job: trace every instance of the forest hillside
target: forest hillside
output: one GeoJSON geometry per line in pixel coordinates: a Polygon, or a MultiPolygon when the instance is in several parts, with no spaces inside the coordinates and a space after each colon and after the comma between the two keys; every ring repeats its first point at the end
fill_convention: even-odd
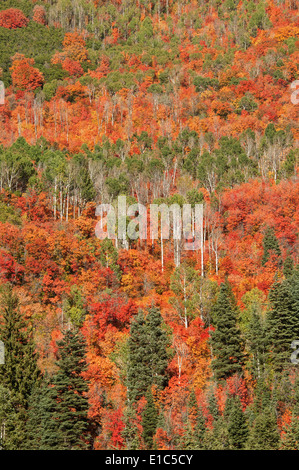
{"type": "Polygon", "coordinates": [[[7,450],[239,450],[299,450],[299,271],[298,262],[299,191],[298,180],[299,130],[299,9],[297,0],[31,0],[0,0],[0,336],[5,354],[0,369],[0,448],[7,450]],[[172,215],[169,236],[163,236],[161,214],[155,227],[146,225],[144,237],[132,237],[131,227],[141,228],[140,213],[148,217],[152,206],[174,207],[179,216],[189,209],[192,217],[188,234],[179,226],[179,237],[172,215]],[[104,215],[108,208],[119,215],[123,200],[125,212],[116,221],[116,236],[99,236],[107,227],[104,215]],[[200,243],[195,243],[195,215],[198,207],[201,211],[200,243]]]}

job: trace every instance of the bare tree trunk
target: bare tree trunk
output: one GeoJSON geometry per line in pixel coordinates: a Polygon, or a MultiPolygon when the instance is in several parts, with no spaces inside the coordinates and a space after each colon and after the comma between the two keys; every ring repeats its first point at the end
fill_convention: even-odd
{"type": "Polygon", "coordinates": [[[163,242],[162,228],[162,224],[161,226],[161,257],[162,273],[164,270],[164,257],[163,242]]]}

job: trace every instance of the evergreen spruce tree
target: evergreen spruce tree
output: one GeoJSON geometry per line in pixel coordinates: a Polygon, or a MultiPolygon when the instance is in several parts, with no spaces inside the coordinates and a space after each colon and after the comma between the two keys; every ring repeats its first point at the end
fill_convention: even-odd
{"type": "Polygon", "coordinates": [[[295,319],[293,323],[294,324],[293,339],[299,339],[299,271],[298,267],[299,265],[297,265],[293,271],[292,276],[289,277],[285,282],[289,289],[292,299],[292,304],[293,312],[295,319]]]}
{"type": "Polygon", "coordinates": [[[181,441],[180,449],[185,450],[192,450],[196,449],[196,443],[194,434],[190,420],[188,419],[184,427],[184,432],[181,441]]]}
{"type": "Polygon", "coordinates": [[[59,348],[59,360],[57,361],[58,371],[51,379],[49,385],[42,395],[42,435],[40,441],[40,450],[78,450],[87,449],[89,444],[88,429],[89,422],[87,417],[88,407],[88,402],[86,394],[88,387],[86,382],[82,376],[82,372],[86,369],[85,350],[85,342],[81,334],[77,332],[69,330],[65,334],[63,339],[57,343],[59,348]]]}
{"type": "Polygon", "coordinates": [[[265,233],[263,241],[263,247],[264,251],[262,261],[262,265],[264,266],[270,258],[273,254],[274,255],[279,265],[281,262],[281,252],[275,233],[273,229],[268,227],[265,233]]]}
{"type": "Polygon", "coordinates": [[[150,387],[146,393],[146,404],[143,411],[142,416],[142,422],[143,432],[142,434],[145,445],[147,449],[153,449],[153,437],[155,433],[157,428],[158,418],[158,411],[153,399],[152,393],[150,387]]]}
{"type": "Polygon", "coordinates": [[[219,416],[219,418],[213,424],[213,428],[206,431],[203,441],[203,450],[229,450],[229,439],[228,428],[223,416],[219,416]]]}
{"type": "Polygon", "coordinates": [[[211,390],[208,399],[208,409],[212,416],[214,420],[218,419],[220,415],[220,414],[216,398],[214,390],[211,390]]]}
{"type": "Polygon", "coordinates": [[[266,358],[266,348],[267,348],[265,327],[262,319],[257,311],[253,310],[246,334],[247,344],[248,342],[249,362],[248,367],[254,378],[255,379],[259,379],[264,372],[266,358]]]}
{"type": "Polygon", "coordinates": [[[194,427],[199,413],[199,410],[195,393],[194,389],[192,389],[189,396],[187,409],[188,413],[188,418],[193,425],[194,427]]]}
{"type": "Polygon", "coordinates": [[[146,320],[142,311],[138,313],[131,325],[130,336],[128,344],[129,348],[129,355],[127,381],[128,387],[128,396],[130,403],[134,402],[144,396],[148,388],[152,385],[156,385],[159,389],[163,389],[167,383],[167,377],[165,371],[168,363],[167,350],[168,341],[166,333],[162,328],[162,318],[160,312],[156,307],[150,308],[146,320]]]}
{"type": "Polygon", "coordinates": [[[228,421],[234,406],[235,395],[233,395],[227,394],[227,399],[226,397],[225,405],[224,409],[223,416],[226,421],[228,421]]]}
{"type": "Polygon", "coordinates": [[[166,332],[162,327],[162,317],[160,311],[157,307],[151,307],[148,312],[145,324],[148,341],[148,366],[151,373],[151,383],[157,386],[160,390],[164,389],[167,384],[167,379],[166,370],[168,363],[168,357],[167,353],[168,339],[166,332]]]}
{"type": "Polygon", "coordinates": [[[265,407],[257,416],[254,423],[253,427],[250,432],[248,443],[248,449],[253,450],[278,450],[280,445],[280,438],[279,434],[275,415],[274,411],[272,407],[265,407]]]}
{"type": "Polygon", "coordinates": [[[244,362],[244,346],[240,331],[237,325],[237,316],[236,305],[230,288],[226,283],[222,283],[217,301],[214,307],[213,316],[213,322],[215,329],[211,335],[211,344],[214,357],[212,361],[212,366],[216,380],[225,379],[236,373],[242,374],[244,362]]]}
{"type": "Polygon", "coordinates": [[[214,390],[211,390],[209,394],[208,401],[208,409],[214,420],[216,420],[219,418],[220,414],[216,398],[214,390]]]}
{"type": "Polygon", "coordinates": [[[44,400],[46,393],[47,389],[47,385],[45,379],[40,385],[35,387],[29,399],[28,410],[28,418],[26,424],[25,442],[25,446],[26,450],[39,450],[40,448],[43,431],[45,413],[44,404],[44,400]]]}
{"type": "Polygon", "coordinates": [[[263,377],[261,379],[257,380],[255,391],[255,395],[253,404],[251,406],[252,412],[254,416],[254,418],[260,414],[263,410],[270,407],[275,406],[275,404],[272,399],[272,394],[269,386],[266,382],[263,377]]]}
{"type": "Polygon", "coordinates": [[[205,429],[201,443],[201,448],[205,450],[225,450],[229,448],[228,435],[228,430],[226,421],[224,416],[221,415],[218,406],[216,398],[214,391],[210,391],[208,398],[208,409],[213,418],[213,427],[210,429],[205,429]]]}
{"type": "Polygon", "coordinates": [[[124,413],[124,419],[125,427],[121,434],[125,441],[125,446],[126,450],[138,450],[140,445],[139,440],[138,434],[137,419],[136,411],[130,404],[126,409],[124,413]]]}
{"type": "Polygon", "coordinates": [[[216,440],[214,436],[214,429],[207,428],[206,433],[205,433],[202,445],[202,449],[205,450],[214,450],[216,447],[216,440]]]}
{"type": "Polygon", "coordinates": [[[295,293],[295,288],[292,292],[289,281],[285,281],[280,283],[275,283],[270,291],[269,296],[270,308],[267,315],[267,323],[268,339],[269,357],[275,371],[279,372],[289,364],[290,364],[291,344],[293,340],[299,338],[299,312],[296,308],[295,293]]]}
{"type": "Polygon", "coordinates": [[[194,389],[192,387],[192,390],[191,390],[188,402],[188,411],[196,415],[197,417],[198,411],[198,406],[196,397],[194,389]]]}
{"type": "MultiPolygon", "coordinates": [[[[184,433],[181,440],[182,444],[182,448],[186,450],[196,450],[203,449],[203,443],[204,437],[206,430],[205,424],[205,420],[202,409],[198,405],[194,389],[192,389],[189,396],[188,405],[188,415],[186,423],[184,427],[184,433]]],[[[213,410],[218,418],[217,410],[216,412],[217,405],[215,400],[212,406],[213,410]]]]}
{"type": "Polygon", "coordinates": [[[228,421],[228,430],[230,449],[235,450],[240,450],[245,448],[245,445],[248,438],[249,431],[247,423],[246,418],[242,409],[240,398],[236,395],[232,400],[230,407],[228,421]]]}
{"type": "Polygon", "coordinates": [[[285,260],[283,266],[283,273],[286,279],[290,278],[293,275],[294,271],[294,264],[293,260],[289,255],[285,260]]]}
{"type": "Polygon", "coordinates": [[[277,405],[276,398],[276,392],[270,389],[272,388],[267,382],[263,376],[257,382],[255,390],[254,399],[253,403],[247,408],[248,421],[250,426],[249,437],[246,445],[246,449],[255,450],[269,450],[278,449],[280,444],[280,439],[276,419],[276,409],[277,405]]]}
{"type": "Polygon", "coordinates": [[[292,416],[291,421],[287,429],[283,438],[283,442],[282,442],[284,451],[285,450],[299,450],[299,416],[292,412],[292,416]]]}
{"type": "Polygon", "coordinates": [[[295,384],[295,391],[293,401],[294,401],[293,405],[291,421],[289,425],[286,430],[285,434],[283,438],[283,450],[299,450],[299,379],[297,376],[295,384]]]}
{"type": "Polygon", "coordinates": [[[196,439],[194,429],[195,425],[198,415],[198,406],[196,396],[193,388],[189,397],[187,409],[187,417],[186,422],[184,426],[184,432],[181,441],[180,448],[185,450],[196,449],[196,439]]]}
{"type": "Polygon", "coordinates": [[[200,406],[198,409],[198,414],[196,420],[194,431],[195,449],[199,450],[203,448],[203,444],[206,431],[205,420],[205,419],[202,408],[200,406]]]}
{"type": "Polygon", "coordinates": [[[11,392],[6,388],[0,385],[0,450],[4,450],[13,448],[12,444],[13,442],[12,436],[14,436],[14,432],[15,426],[18,421],[18,417],[17,412],[13,406],[13,402],[11,398],[11,392]]]}
{"type": "MultiPolygon", "coordinates": [[[[0,329],[0,338],[3,342],[5,346],[5,363],[0,366],[0,380],[2,385],[8,393],[12,413],[9,421],[11,425],[5,427],[5,441],[3,445],[6,450],[21,450],[23,447],[29,397],[34,387],[40,379],[40,372],[37,365],[37,356],[34,343],[32,330],[28,322],[26,322],[20,313],[18,297],[14,294],[11,285],[6,286],[1,299],[1,309],[2,317],[0,329]]],[[[0,407],[4,407],[1,402],[0,407]]]]}

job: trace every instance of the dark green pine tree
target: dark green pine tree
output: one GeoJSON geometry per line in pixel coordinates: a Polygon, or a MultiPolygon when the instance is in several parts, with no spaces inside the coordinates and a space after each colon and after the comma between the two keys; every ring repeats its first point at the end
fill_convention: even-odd
{"type": "Polygon", "coordinates": [[[203,449],[203,444],[205,436],[206,430],[206,421],[201,407],[199,407],[198,410],[198,414],[196,420],[194,431],[195,449],[199,449],[197,450],[203,449]]]}
{"type": "Polygon", "coordinates": [[[299,416],[298,416],[294,413],[293,412],[291,419],[291,421],[287,429],[283,439],[283,449],[286,450],[299,450],[299,416]]]}
{"type": "Polygon", "coordinates": [[[269,450],[278,449],[280,444],[280,438],[277,425],[276,416],[276,410],[277,404],[275,395],[266,381],[263,377],[257,381],[254,400],[248,409],[248,421],[250,424],[250,428],[249,437],[247,442],[246,449],[253,450],[269,450]]]}
{"type": "Polygon", "coordinates": [[[297,265],[293,271],[292,276],[289,277],[286,281],[287,286],[289,287],[293,303],[293,306],[295,319],[294,323],[296,324],[293,334],[294,333],[293,339],[299,339],[299,265],[297,265]]]}
{"type": "MultiPolygon", "coordinates": [[[[188,405],[188,415],[186,423],[184,427],[184,433],[181,440],[182,444],[182,448],[186,450],[198,450],[203,449],[203,442],[206,430],[205,424],[205,420],[202,409],[198,405],[194,389],[192,389],[189,396],[188,405]]],[[[215,402],[213,406],[217,406],[215,402]]]]}
{"type": "Polygon", "coordinates": [[[229,437],[227,424],[223,416],[219,416],[219,418],[213,424],[213,428],[206,431],[204,437],[202,445],[202,450],[229,450],[229,437]]]}
{"type": "Polygon", "coordinates": [[[265,408],[268,408],[274,406],[272,395],[270,388],[263,378],[263,377],[259,379],[258,379],[256,384],[254,400],[253,404],[251,406],[252,411],[254,418],[260,414],[265,408]]]}
{"type": "MultiPolygon", "coordinates": [[[[3,293],[1,301],[1,309],[2,317],[0,329],[0,338],[3,342],[5,347],[5,364],[0,365],[0,380],[3,387],[8,391],[10,399],[10,406],[14,411],[9,420],[11,425],[5,429],[5,437],[4,448],[8,450],[22,450],[24,442],[24,436],[27,417],[28,400],[34,387],[38,382],[40,377],[40,372],[37,365],[37,356],[33,339],[32,329],[29,324],[20,314],[18,297],[14,294],[11,286],[7,285],[3,293]]],[[[0,407],[4,405],[0,403],[0,407]]]]}
{"type": "Polygon", "coordinates": [[[198,405],[195,392],[193,388],[191,390],[188,402],[188,412],[193,414],[197,416],[198,412],[198,405]]]}
{"type": "Polygon", "coordinates": [[[163,389],[167,383],[166,369],[168,364],[167,350],[168,342],[167,334],[162,328],[162,318],[159,309],[151,307],[145,320],[143,312],[138,313],[131,325],[129,342],[128,343],[129,349],[128,372],[127,376],[128,392],[128,400],[132,403],[144,396],[149,387],[154,384],[160,389],[163,389]]]}
{"type": "Polygon", "coordinates": [[[283,266],[283,273],[286,279],[290,278],[293,275],[294,271],[294,264],[293,260],[289,255],[285,260],[283,266]]]}
{"type": "Polygon", "coordinates": [[[263,241],[263,247],[264,251],[262,259],[262,265],[264,266],[269,260],[272,256],[273,256],[276,261],[278,265],[281,264],[281,252],[278,241],[275,235],[275,233],[273,229],[268,227],[265,233],[263,241]]]}
{"type": "Polygon", "coordinates": [[[228,417],[228,429],[229,441],[230,449],[235,450],[240,450],[244,449],[249,435],[249,430],[246,418],[242,408],[241,402],[239,396],[234,396],[227,412],[229,416],[228,417]]]}
{"type": "Polygon", "coordinates": [[[275,413],[272,407],[266,407],[258,414],[256,418],[252,428],[250,432],[247,449],[252,450],[278,450],[280,445],[280,436],[278,430],[276,418],[275,413]]]}
{"type": "Polygon", "coordinates": [[[159,309],[153,306],[149,309],[145,324],[148,341],[148,366],[151,373],[151,383],[157,386],[160,390],[164,389],[167,384],[168,378],[166,374],[166,370],[168,363],[167,346],[168,348],[169,343],[166,331],[162,327],[163,320],[159,309]]]}
{"type": "Polygon", "coordinates": [[[234,406],[234,404],[235,396],[233,395],[228,394],[227,398],[226,399],[225,406],[223,414],[224,419],[228,422],[232,411],[234,406]]]}
{"type": "Polygon", "coordinates": [[[195,438],[191,423],[189,419],[187,419],[187,421],[184,427],[184,430],[183,435],[181,439],[180,449],[183,450],[193,450],[197,447],[196,446],[195,438]]]}
{"type": "Polygon", "coordinates": [[[220,414],[216,398],[214,390],[211,390],[208,397],[208,408],[209,412],[213,418],[213,420],[217,420],[219,418],[220,414]]]}
{"type": "MultiPolygon", "coordinates": [[[[202,407],[199,407],[197,401],[194,389],[192,389],[189,399],[188,406],[188,413],[193,415],[194,426],[192,432],[192,447],[189,449],[198,449],[198,450],[203,448],[203,441],[206,430],[205,423],[205,418],[203,412],[202,407]]],[[[213,417],[214,416],[216,420],[218,416],[218,409],[215,397],[213,393],[213,404],[211,405],[213,417]]]]}
{"type": "Polygon", "coordinates": [[[244,346],[240,331],[237,325],[237,313],[236,304],[230,288],[227,283],[222,283],[220,289],[219,295],[213,311],[213,324],[215,328],[211,335],[211,344],[214,358],[212,361],[212,366],[216,380],[225,379],[237,373],[242,375],[244,362],[244,346]]]}
{"type": "Polygon", "coordinates": [[[205,430],[201,445],[203,450],[225,450],[229,448],[227,424],[224,417],[220,413],[215,394],[214,390],[211,390],[208,396],[208,408],[209,412],[213,418],[213,428],[205,430]]]}
{"type": "Polygon", "coordinates": [[[88,401],[87,396],[88,386],[82,375],[86,367],[86,358],[85,360],[86,348],[85,342],[80,332],[68,330],[65,334],[62,340],[58,342],[58,350],[59,360],[57,361],[58,371],[51,379],[49,385],[42,395],[42,433],[40,441],[40,450],[82,450],[88,448],[90,439],[88,433],[89,422],[87,414],[88,410],[88,401]]]}
{"type": "Polygon", "coordinates": [[[289,364],[290,364],[291,348],[292,341],[299,338],[299,312],[296,305],[295,294],[296,296],[295,287],[297,286],[293,285],[293,291],[288,280],[280,283],[276,282],[270,291],[269,296],[270,309],[267,314],[267,319],[266,323],[268,334],[267,342],[268,341],[269,358],[274,370],[279,372],[289,364]]]}
{"type": "Polygon", "coordinates": [[[15,427],[16,422],[17,424],[18,418],[17,413],[13,405],[11,397],[11,392],[6,388],[0,385],[0,450],[3,450],[12,448],[10,439],[13,434],[15,427]],[[8,437],[8,443],[7,440],[7,435],[8,437]]]}
{"type": "Polygon", "coordinates": [[[139,438],[138,434],[137,417],[136,412],[133,406],[129,405],[126,409],[124,413],[124,421],[125,427],[121,434],[125,441],[125,450],[138,450],[140,446],[139,438]]]}
{"type": "Polygon", "coordinates": [[[297,375],[295,383],[295,389],[292,398],[292,414],[291,421],[285,431],[282,441],[283,446],[281,447],[285,450],[299,450],[299,376],[297,375]]]}
{"type": "Polygon", "coordinates": [[[46,411],[45,403],[45,399],[47,392],[48,385],[44,377],[43,382],[33,390],[29,400],[28,413],[28,418],[26,424],[26,432],[24,438],[24,447],[28,450],[39,450],[41,446],[41,442],[44,430],[45,420],[50,418],[46,411]]]}
{"type": "Polygon", "coordinates": [[[253,311],[251,317],[246,334],[246,337],[249,356],[248,367],[255,380],[259,378],[263,375],[265,366],[267,345],[266,340],[266,331],[265,327],[264,322],[260,315],[257,311],[253,311]]]}
{"type": "Polygon", "coordinates": [[[187,418],[186,422],[184,426],[184,432],[182,436],[180,448],[186,450],[195,449],[197,444],[194,430],[194,426],[197,419],[199,410],[195,393],[193,388],[189,397],[187,409],[187,418]]]}
{"type": "Polygon", "coordinates": [[[157,428],[158,418],[158,411],[153,399],[152,393],[150,387],[145,395],[146,399],[146,404],[143,411],[142,416],[142,425],[143,431],[142,435],[145,445],[146,449],[153,449],[153,437],[155,433],[157,428]]]}

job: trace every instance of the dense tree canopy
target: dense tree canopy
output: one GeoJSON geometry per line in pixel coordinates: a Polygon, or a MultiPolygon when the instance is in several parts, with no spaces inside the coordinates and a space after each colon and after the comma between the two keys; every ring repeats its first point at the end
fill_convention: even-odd
{"type": "Polygon", "coordinates": [[[297,353],[293,346],[299,339],[298,212],[298,59],[298,5],[292,0],[197,1],[175,0],[42,1],[2,0],[0,8],[0,79],[6,91],[0,106],[0,338],[4,343],[6,364],[0,364],[0,447],[6,449],[188,450],[197,449],[298,449],[298,363],[290,361],[297,353]],[[151,203],[181,213],[187,206],[191,217],[186,231],[169,216],[169,238],[161,230],[161,213],[153,225],[147,224],[141,237],[128,236],[141,230],[142,211],[149,216],[151,203]],[[107,232],[108,208],[117,212],[126,196],[126,212],[116,219],[114,237],[107,232]],[[196,204],[202,204],[203,218],[198,240],[195,225],[196,204]]]}

